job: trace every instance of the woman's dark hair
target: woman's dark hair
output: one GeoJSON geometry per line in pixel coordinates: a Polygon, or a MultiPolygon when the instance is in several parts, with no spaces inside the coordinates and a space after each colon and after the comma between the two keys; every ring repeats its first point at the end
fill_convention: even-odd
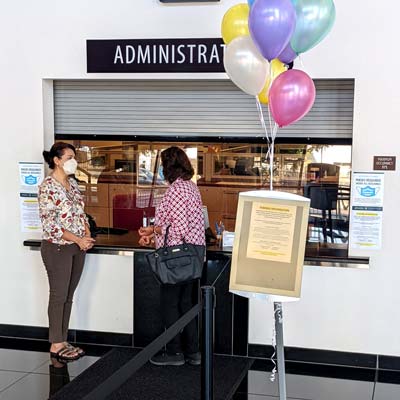
{"type": "Polygon", "coordinates": [[[165,178],[169,183],[173,183],[176,179],[180,177],[184,180],[190,180],[194,174],[194,170],[191,164],[189,159],[186,154],[181,148],[173,146],[165,150],[161,153],[161,158],[163,169],[163,174],[165,178]]]}
{"type": "Polygon", "coordinates": [[[43,155],[44,159],[48,164],[49,168],[53,169],[55,168],[54,157],[56,157],[60,158],[63,156],[65,149],[69,149],[73,150],[76,155],[76,150],[74,146],[68,143],[62,142],[56,142],[58,143],[54,143],[50,150],[51,151],[43,151],[43,155]]]}

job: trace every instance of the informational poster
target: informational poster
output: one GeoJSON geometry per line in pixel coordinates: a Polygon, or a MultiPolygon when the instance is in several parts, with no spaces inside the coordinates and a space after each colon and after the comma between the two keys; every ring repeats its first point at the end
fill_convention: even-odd
{"type": "Polygon", "coordinates": [[[37,195],[33,194],[24,193],[20,193],[20,199],[21,221],[21,232],[42,232],[41,223],[39,217],[38,199],[37,195]]]}
{"type": "Polygon", "coordinates": [[[42,232],[41,224],[39,216],[38,193],[38,188],[44,177],[44,167],[43,163],[19,162],[19,168],[20,192],[19,191],[20,201],[21,229],[22,232],[42,232]]]}
{"type": "Polygon", "coordinates": [[[239,193],[239,198],[232,255],[230,282],[230,291],[248,297],[268,295],[286,296],[294,298],[300,297],[310,200],[304,197],[289,193],[262,190],[239,193]]]}
{"type": "Polygon", "coordinates": [[[43,181],[44,177],[44,167],[43,163],[34,163],[20,162],[19,165],[20,189],[20,193],[37,193],[39,184],[43,181]]]}
{"type": "Polygon", "coordinates": [[[384,173],[378,172],[372,172],[368,173],[360,172],[353,172],[352,176],[351,203],[349,243],[349,250],[377,250],[381,248],[382,242],[382,228],[383,206],[384,182],[384,173]]]}
{"type": "Polygon", "coordinates": [[[271,203],[266,203],[254,202],[252,206],[251,220],[249,234],[247,253],[247,257],[263,260],[286,262],[290,262],[290,258],[292,253],[296,208],[295,206],[288,206],[281,207],[271,203]]]}

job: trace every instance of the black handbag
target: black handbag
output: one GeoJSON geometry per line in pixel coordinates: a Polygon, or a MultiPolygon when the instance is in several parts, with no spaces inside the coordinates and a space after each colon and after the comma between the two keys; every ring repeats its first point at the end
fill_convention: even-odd
{"type": "Polygon", "coordinates": [[[168,246],[168,235],[169,227],[168,225],[165,236],[164,246],[146,255],[147,260],[157,280],[162,284],[179,284],[189,282],[193,280],[201,278],[204,261],[205,250],[205,246],[187,243],[183,240],[182,244],[174,246],[168,246]]]}

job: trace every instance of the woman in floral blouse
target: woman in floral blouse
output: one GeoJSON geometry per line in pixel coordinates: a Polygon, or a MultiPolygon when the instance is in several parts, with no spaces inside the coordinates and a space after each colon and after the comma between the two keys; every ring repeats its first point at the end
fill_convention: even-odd
{"type": "Polygon", "coordinates": [[[69,361],[77,359],[85,354],[83,350],[68,343],[67,338],[69,322],[74,292],[79,282],[83,269],[86,251],[93,246],[94,241],[91,237],[88,222],[84,210],[84,202],[75,179],[69,176],[75,173],[77,166],[75,158],[76,152],[74,146],[67,143],[59,142],[53,145],[50,151],[44,151],[43,156],[52,171],[50,175],[44,179],[39,188],[39,209],[43,232],[43,239],[41,247],[41,254],[48,275],[50,290],[48,307],[50,352],[51,356],[61,361],[69,361]]]}

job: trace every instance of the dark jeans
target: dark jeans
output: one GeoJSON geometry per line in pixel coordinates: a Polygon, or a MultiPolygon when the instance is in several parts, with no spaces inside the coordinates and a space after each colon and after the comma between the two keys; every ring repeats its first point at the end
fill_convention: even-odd
{"type": "MultiPolygon", "coordinates": [[[[186,284],[172,285],[161,285],[161,309],[163,321],[165,328],[169,327],[194,306],[198,301],[198,290],[199,284],[197,280],[186,284]]],[[[166,345],[167,352],[172,353],[194,353],[199,351],[199,346],[197,318],[195,318],[176,336],[166,345]]]]}
{"type": "Polygon", "coordinates": [[[76,244],[66,245],[59,245],[43,240],[41,247],[41,255],[48,275],[49,285],[50,286],[48,312],[49,322],[49,341],[52,343],[59,343],[67,341],[68,329],[73,299],[73,295],[80,279],[83,269],[86,252],[82,251],[76,244]]]}

